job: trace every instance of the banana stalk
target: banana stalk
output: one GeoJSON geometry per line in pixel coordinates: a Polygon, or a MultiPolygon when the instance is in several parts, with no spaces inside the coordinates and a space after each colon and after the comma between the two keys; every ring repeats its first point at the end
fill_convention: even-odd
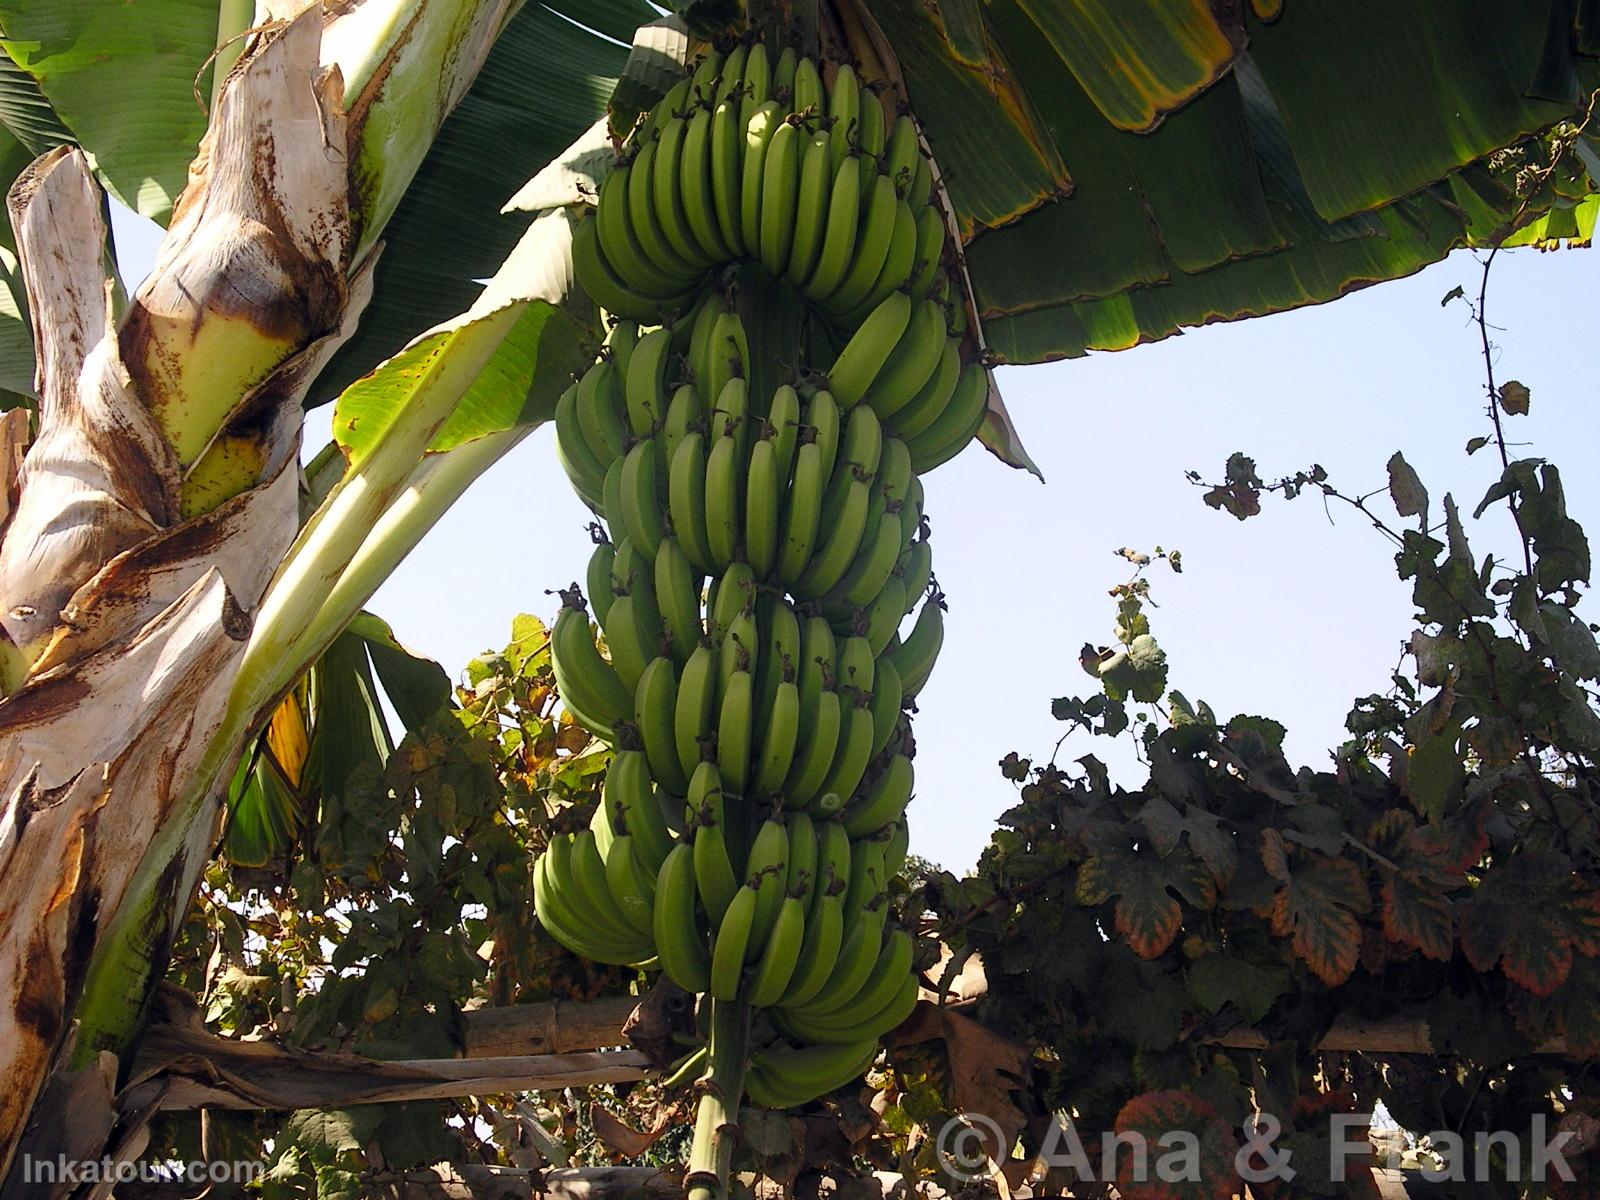
{"type": "Polygon", "coordinates": [[[698,1086],[701,1091],[692,1146],[684,1178],[686,1200],[728,1200],[728,1182],[750,1054],[751,1009],[747,1001],[720,1001],[708,997],[705,1002],[711,1005],[711,1029],[709,1041],[709,1070],[698,1086]]]}

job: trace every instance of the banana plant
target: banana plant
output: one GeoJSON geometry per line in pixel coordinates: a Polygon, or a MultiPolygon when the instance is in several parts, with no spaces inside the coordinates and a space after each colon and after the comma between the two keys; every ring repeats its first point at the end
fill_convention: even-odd
{"type": "MultiPolygon", "coordinates": [[[[10,192],[8,234],[23,287],[11,292],[37,362],[30,379],[7,379],[20,400],[4,414],[7,510],[0,552],[0,859],[7,928],[0,954],[0,1070],[11,1085],[0,1103],[0,1171],[10,1167],[31,1123],[34,1139],[63,1137],[62,1106],[92,1093],[102,1101],[81,1124],[89,1141],[62,1147],[92,1158],[112,1125],[110,1105],[169,940],[216,840],[235,763],[276,709],[279,746],[293,742],[283,703],[298,679],[344,632],[376,586],[466,486],[540,420],[576,353],[581,326],[567,311],[566,218],[536,220],[472,306],[360,380],[372,417],[314,510],[302,521],[298,461],[303,405],[318,374],[364,324],[383,261],[383,236],[445,123],[516,16],[514,0],[358,0],[332,8],[316,3],[220,4],[197,26],[195,4],[154,5],[173,20],[165,62],[140,9],[85,3],[0,5],[10,62],[27,73],[9,93],[48,121],[10,192]],[[124,299],[108,250],[106,192],[169,223],[154,270],[132,298],[124,299]],[[170,117],[211,48],[220,49],[209,112],[170,117]],[[185,173],[171,170],[174,130],[196,133],[200,148],[185,173]],[[106,85],[123,91],[135,118],[110,137],[106,85]],[[101,70],[96,37],[121,51],[122,77],[101,70]]],[[[19,104],[0,104],[12,129],[19,104]]]]}
{"type": "MultiPolygon", "coordinates": [[[[236,763],[305,672],[347,628],[375,587],[472,480],[544,418],[581,357],[588,301],[571,294],[567,201],[584,198],[584,172],[562,162],[520,205],[543,216],[494,221],[501,200],[603,114],[627,45],[659,12],[643,0],[0,0],[0,173],[14,180],[0,237],[0,465],[5,475],[0,581],[0,1066],[0,1173],[29,1136],[73,1138],[77,1157],[98,1157],[162,952],[216,838],[236,763]],[[300,512],[297,466],[303,406],[340,397],[341,472],[309,514],[300,512]],[[116,279],[106,197],[168,225],[156,268],[130,299],[116,279]],[[71,1104],[71,1129],[37,1119],[71,1104]]],[[[852,59],[915,114],[949,193],[973,306],[993,361],[1032,362],[1165,337],[1182,326],[1291,307],[1404,273],[1552,207],[1514,196],[1488,156],[1572,116],[1596,81],[1592,29],[1562,30],[1492,0],[1468,0],[1442,21],[1364,0],[1348,13],[1264,0],[1216,11],[1203,0],[1164,0],[1133,21],[1114,3],[760,3],[748,8],[852,59]]],[[[698,35],[712,36],[745,19],[744,4],[688,4],[698,35]]],[[[984,439],[1011,462],[1028,463],[1001,406],[992,404],[984,439]]],[[[648,36],[631,108],[653,99],[648,36]]],[[[1595,190],[1583,179],[1569,201],[1592,222],[1595,190]]],[[[574,153],[605,160],[604,124],[574,153]]]]}

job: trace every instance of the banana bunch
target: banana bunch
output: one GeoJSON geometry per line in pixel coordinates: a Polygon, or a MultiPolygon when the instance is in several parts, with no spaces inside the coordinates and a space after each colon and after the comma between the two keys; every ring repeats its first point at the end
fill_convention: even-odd
{"type": "Polygon", "coordinates": [[[797,1106],[855,1079],[918,1000],[912,937],[890,914],[889,886],[907,857],[915,750],[909,715],[941,649],[945,603],[935,579],[921,478],[972,440],[987,412],[988,374],[974,356],[927,161],[910,117],[893,118],[847,64],[831,67],[750,40],[708,54],[641,120],[574,237],[577,278],[609,316],[604,348],[555,408],[557,456],[578,494],[600,519],[584,583],[566,588],[550,640],[558,690],[568,711],[616,750],[589,827],[553,838],[535,868],[535,903],[549,933],[581,956],[662,971],[683,989],[710,997],[710,1043],[684,1057],[673,1079],[729,1069],[716,1012],[755,1010],[754,1043],[738,1050],[748,1095],[770,1108],[797,1106]]]}
{"type": "Polygon", "coordinates": [[[861,86],[849,64],[828,68],[786,49],[773,60],[763,42],[739,45],[726,55],[712,49],[670,90],[627,140],[624,159],[599,188],[594,220],[580,226],[573,253],[579,280],[599,305],[620,316],[647,322],[686,306],[708,270],[737,258],[756,259],[842,328],[855,328],[887,295],[904,288],[914,300],[949,299],[950,285],[944,262],[946,224],[932,198],[932,172],[913,121],[905,114],[890,120],[875,91],[861,86]]]}

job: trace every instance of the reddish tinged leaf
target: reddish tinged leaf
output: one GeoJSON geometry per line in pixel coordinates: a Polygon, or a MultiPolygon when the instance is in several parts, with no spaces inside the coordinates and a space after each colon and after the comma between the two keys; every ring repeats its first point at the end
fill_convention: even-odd
{"type": "Polygon", "coordinates": [[[1426,957],[1443,962],[1450,958],[1454,939],[1454,927],[1450,905],[1442,890],[1443,878],[1421,868],[1396,872],[1386,871],[1381,890],[1381,908],[1384,933],[1389,940],[1418,950],[1426,957]]]}
{"type": "Polygon", "coordinates": [[[1460,937],[1464,953],[1475,969],[1487,972],[1499,965],[1510,979],[1537,996],[1549,997],[1565,982],[1571,970],[1575,951],[1591,957],[1600,954],[1600,894],[1582,886],[1565,857],[1553,852],[1524,851],[1486,872],[1483,881],[1460,909],[1460,937]]]}
{"type": "Polygon", "coordinates": [[[1080,866],[1076,887],[1077,900],[1084,905],[1099,905],[1115,897],[1114,925],[1138,955],[1149,960],[1159,956],[1171,946],[1183,924],[1180,898],[1206,910],[1215,904],[1216,888],[1209,874],[1187,853],[1175,852],[1164,859],[1151,852],[1133,852],[1117,849],[1098,853],[1080,866]]]}
{"type": "Polygon", "coordinates": [[[1128,1102],[1117,1115],[1113,1127],[1117,1134],[1139,1133],[1148,1147],[1141,1171],[1139,1158],[1130,1147],[1119,1145],[1116,1162],[1117,1189],[1123,1200],[1230,1200],[1240,1184],[1233,1164],[1238,1145],[1231,1129],[1208,1103],[1189,1092],[1173,1090],[1145,1093],[1128,1102]],[[1199,1143],[1198,1155],[1185,1159],[1179,1142],[1160,1143],[1163,1135],[1180,1132],[1192,1135],[1199,1143]],[[1161,1179],[1157,1167],[1166,1155],[1179,1155],[1169,1162],[1179,1170],[1166,1172],[1186,1177],[1170,1183],[1161,1179]]]}
{"type": "Polygon", "coordinates": [[[1361,950],[1361,929],[1356,916],[1369,910],[1371,898],[1363,875],[1353,862],[1306,851],[1291,867],[1283,839],[1277,831],[1269,828],[1263,836],[1263,860],[1269,873],[1281,884],[1267,908],[1275,936],[1291,936],[1294,953],[1307,963],[1322,981],[1333,987],[1347,980],[1354,970],[1361,950]]]}

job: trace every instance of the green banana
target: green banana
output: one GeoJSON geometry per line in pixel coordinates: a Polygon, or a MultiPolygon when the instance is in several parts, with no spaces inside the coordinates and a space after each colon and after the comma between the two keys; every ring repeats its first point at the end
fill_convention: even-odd
{"type": "Polygon", "coordinates": [[[677,752],[675,738],[675,717],[678,692],[675,665],[671,657],[661,656],[651,661],[640,677],[636,692],[636,724],[652,773],[662,786],[675,793],[684,794],[689,784],[677,752]]]}
{"type": "Polygon", "coordinates": [[[658,876],[653,914],[653,940],[663,971],[674,984],[692,994],[705,991],[709,985],[710,958],[696,913],[697,888],[693,849],[688,843],[680,843],[672,849],[662,865],[658,876]]]}
{"type": "Polygon", "coordinates": [[[722,262],[732,257],[732,250],[724,238],[716,217],[712,169],[713,159],[713,111],[708,105],[697,110],[688,123],[680,165],[681,209],[696,246],[702,255],[713,262],[722,262]]]}
{"type": "Polygon", "coordinates": [[[785,516],[782,543],[775,569],[777,580],[786,586],[794,586],[810,566],[814,546],[821,526],[822,507],[826,483],[820,448],[813,440],[800,446],[797,452],[793,483],[785,516]]]}
{"type": "Polygon", "coordinates": [[[795,758],[782,790],[787,808],[796,809],[809,805],[818,795],[836,756],[845,715],[836,692],[824,691],[819,696],[810,718],[810,731],[795,758]]]}
{"type": "Polygon", "coordinates": [[[702,904],[713,925],[719,924],[738,887],[738,882],[729,853],[726,829],[727,806],[721,787],[721,779],[714,762],[700,763],[692,779],[687,802],[688,809],[695,814],[695,828],[692,841],[695,880],[702,904]]]}
{"type": "Polygon", "coordinates": [[[742,133],[753,117],[768,101],[772,93],[772,63],[764,43],[757,42],[751,46],[745,63],[743,75],[743,90],[740,100],[739,127],[742,133]]]}
{"type": "Polygon", "coordinates": [[[843,815],[843,823],[847,833],[853,838],[863,838],[878,832],[902,816],[911,798],[914,775],[911,760],[901,753],[893,757],[880,775],[859,798],[846,808],[843,815]]]}
{"type": "Polygon", "coordinates": [[[575,589],[563,595],[564,606],[553,627],[551,637],[552,662],[558,691],[564,705],[573,716],[598,736],[613,738],[616,723],[626,718],[632,711],[631,694],[614,669],[600,654],[595,644],[581,596],[575,589]]]}
{"type": "Polygon", "coordinates": [[[681,293],[692,283],[689,279],[671,276],[657,268],[646,256],[632,228],[627,209],[627,166],[610,173],[600,188],[595,220],[599,249],[613,269],[619,281],[646,300],[671,297],[681,293]]]}
{"type": "Polygon", "coordinates": [[[786,46],[781,51],[774,67],[772,90],[772,95],[792,97],[796,72],[799,62],[798,51],[792,46],[786,46]]]}
{"type": "Polygon", "coordinates": [[[783,112],[777,101],[769,101],[756,110],[749,120],[746,128],[740,198],[741,239],[748,253],[758,250],[762,244],[761,235],[762,195],[766,157],[770,142],[783,122],[783,112]]]}
{"type": "Polygon", "coordinates": [[[676,388],[668,404],[660,435],[663,451],[662,461],[669,468],[684,437],[692,430],[699,427],[702,422],[701,402],[698,390],[693,384],[685,383],[676,388]]]}
{"type": "Polygon", "coordinates": [[[786,680],[779,683],[769,709],[770,717],[763,738],[752,792],[756,798],[770,798],[780,794],[795,755],[800,719],[800,705],[798,688],[794,682],[786,680]]]}
{"type": "Polygon", "coordinates": [[[744,483],[738,439],[731,436],[714,438],[706,467],[706,488],[704,506],[707,535],[711,553],[711,561],[716,570],[724,571],[737,559],[741,538],[741,495],[744,483]]]}
{"type": "Polygon", "coordinates": [[[981,364],[974,362],[965,367],[945,409],[920,433],[905,436],[914,467],[920,474],[930,471],[960,451],[975,435],[987,412],[988,374],[981,364]]]}
{"type": "Polygon", "coordinates": [[[871,758],[875,760],[884,751],[899,725],[904,697],[899,671],[892,659],[882,658],[875,665],[873,688],[869,708],[872,715],[874,730],[871,758]]]}
{"type": "Polygon", "coordinates": [[[717,759],[725,784],[737,795],[744,795],[749,780],[749,772],[752,728],[754,720],[753,703],[753,675],[748,669],[741,669],[734,672],[720,701],[717,738],[717,759]]]}
{"type": "Polygon", "coordinates": [[[572,235],[572,258],[574,275],[583,289],[595,303],[608,312],[642,321],[656,321],[664,311],[678,306],[682,298],[649,299],[642,293],[634,290],[620,277],[599,246],[598,220],[585,218],[578,221],[572,235]]]}
{"type": "Polygon", "coordinates": [[[631,836],[635,852],[646,869],[655,874],[672,849],[674,841],[652,781],[646,757],[642,751],[619,751],[607,771],[603,792],[606,797],[605,807],[616,815],[622,828],[631,836]]]}
{"type": "Polygon", "coordinates": [[[844,935],[843,896],[841,883],[833,891],[819,895],[807,917],[802,945],[789,983],[776,1003],[787,1008],[805,1006],[822,992],[837,962],[844,935]]]}
{"type": "Polygon", "coordinates": [[[909,829],[907,821],[903,818],[891,824],[890,833],[885,844],[885,864],[884,869],[886,879],[891,879],[898,875],[906,862],[909,851],[909,829]]]}
{"type": "Polygon", "coordinates": [[[766,1008],[775,1005],[782,996],[794,973],[804,936],[805,918],[805,905],[802,899],[794,896],[783,898],[766,937],[758,940],[753,936],[751,941],[759,953],[747,998],[753,1007],[766,1008]]]}
{"type": "Polygon", "coordinates": [[[790,814],[786,817],[789,841],[789,861],[784,894],[804,900],[809,910],[812,890],[815,884],[818,864],[818,839],[814,823],[804,811],[790,814]]]}
{"type": "Polygon", "coordinates": [[[823,300],[839,288],[851,266],[858,238],[862,177],[857,160],[852,156],[834,164],[822,236],[815,263],[808,276],[797,285],[806,297],[814,302],[823,300]]]}
{"type": "Polygon", "coordinates": [[[829,136],[826,132],[815,132],[801,148],[794,224],[784,271],[785,277],[797,288],[803,286],[816,269],[826,237],[826,220],[829,212],[834,171],[829,136]]]}
{"type": "Polygon", "coordinates": [[[809,57],[800,57],[796,64],[793,82],[791,108],[797,114],[823,115],[825,94],[817,63],[809,57]]]}
{"type": "Polygon", "coordinates": [[[650,436],[664,419],[667,408],[666,381],[672,353],[672,330],[663,327],[651,331],[640,340],[624,366],[619,364],[617,369],[624,382],[625,406],[633,433],[640,437],[650,436]]]}
{"type": "Polygon", "coordinates": [[[621,480],[621,518],[628,537],[648,559],[654,557],[665,534],[662,499],[664,491],[660,458],[660,446],[654,438],[646,437],[635,443],[624,459],[621,480]]]}
{"type": "Polygon", "coordinates": [[[842,414],[831,393],[824,390],[813,394],[808,402],[805,422],[812,432],[812,438],[818,446],[825,480],[830,479],[835,468],[842,427],[842,414]]]}
{"type": "Polygon", "coordinates": [[[902,551],[904,542],[901,519],[898,512],[883,512],[876,528],[865,535],[857,556],[843,578],[830,594],[830,598],[854,606],[866,606],[877,596],[887,582],[902,551]]]}
{"type": "Polygon", "coordinates": [[[914,122],[908,115],[900,115],[889,132],[884,158],[883,172],[894,182],[897,193],[902,199],[909,195],[915,175],[915,164],[919,154],[917,134],[914,122]]]}
{"type": "Polygon", "coordinates": [[[830,315],[839,316],[853,311],[867,296],[881,276],[889,255],[897,219],[899,201],[892,183],[886,176],[874,174],[870,194],[866,200],[866,216],[858,233],[850,264],[838,286],[829,293],[820,297],[819,304],[830,315]]]}
{"type": "Polygon", "coordinates": [[[709,426],[710,438],[731,437],[743,448],[749,421],[749,390],[747,381],[738,374],[732,374],[724,381],[716,393],[717,400],[712,412],[709,426]]]}
{"type": "Polygon", "coordinates": [[[849,152],[859,124],[862,99],[860,88],[853,69],[847,62],[838,66],[828,96],[828,115],[832,123],[829,136],[831,166],[837,168],[849,152]]]}
{"type": "Polygon", "coordinates": [[[899,570],[905,582],[905,606],[902,615],[910,611],[926,592],[932,577],[932,556],[931,545],[925,538],[913,541],[905,556],[905,566],[899,570]]]}
{"type": "Polygon", "coordinates": [[[598,457],[583,434],[578,414],[578,394],[582,384],[573,384],[563,392],[557,403],[555,417],[557,443],[569,477],[582,493],[599,494],[607,464],[598,457]]]}
{"type": "Polygon", "coordinates": [[[771,574],[776,563],[779,546],[779,534],[784,482],[779,475],[776,444],[773,439],[763,438],[756,441],[749,458],[748,479],[745,494],[744,544],[746,558],[758,578],[764,579],[771,574]]]}
{"type": "Polygon", "coordinates": [[[780,278],[786,272],[794,236],[804,140],[802,128],[796,118],[790,117],[779,124],[768,141],[762,167],[761,208],[759,219],[759,243],[760,259],[770,274],[780,278]]]}
{"type": "Polygon", "coordinates": [[[897,202],[888,251],[879,274],[862,299],[838,320],[846,327],[854,327],[891,294],[908,294],[906,290],[915,264],[917,237],[916,218],[909,205],[903,200],[897,202]]]}
{"type": "MultiPolygon", "coordinates": [[[[607,645],[616,676],[631,696],[637,688],[645,667],[656,655],[657,647],[647,643],[642,635],[643,621],[637,613],[638,602],[632,593],[615,597],[608,614],[608,623],[605,627],[607,645]]],[[[630,701],[626,714],[631,715],[633,706],[630,701]]]]}
{"type": "Polygon", "coordinates": [[[732,256],[742,256],[749,250],[744,241],[740,210],[744,124],[740,120],[741,101],[731,96],[718,102],[712,117],[710,140],[711,144],[711,177],[712,207],[719,235],[732,256]]]}
{"type": "Polygon", "coordinates": [[[685,435],[675,451],[669,468],[668,491],[668,507],[673,530],[693,568],[701,574],[709,574],[717,568],[712,554],[707,526],[706,500],[707,496],[707,463],[704,434],[696,430],[685,435]]]}
{"type": "Polygon", "coordinates": [[[589,369],[579,382],[576,403],[578,422],[584,437],[598,461],[608,468],[624,453],[627,429],[616,388],[616,368],[611,362],[603,360],[589,369]]]}
{"type": "Polygon", "coordinates": [[[901,645],[889,651],[885,658],[893,662],[901,677],[905,699],[913,699],[925,684],[942,645],[944,630],[943,620],[945,607],[942,594],[935,592],[926,599],[911,631],[901,645]]]}
{"type": "Polygon", "coordinates": [[[900,576],[891,574],[881,591],[863,611],[865,623],[865,636],[875,655],[883,655],[895,635],[906,610],[907,604],[905,584],[900,576]]]}
{"type": "Polygon", "coordinates": [[[792,385],[784,384],[775,389],[768,411],[767,418],[776,450],[777,476],[783,489],[789,487],[794,467],[801,426],[801,407],[798,393],[792,385]]]}
{"type": "Polygon", "coordinates": [[[644,936],[653,938],[653,920],[655,877],[645,873],[634,848],[631,836],[624,833],[614,838],[603,858],[606,882],[612,899],[629,923],[644,936]]]}
{"type": "Polygon", "coordinates": [[[856,330],[828,373],[831,393],[842,409],[850,409],[863,399],[888,362],[911,321],[912,307],[909,296],[896,291],[883,300],[866,318],[856,330]]]}
{"type": "Polygon", "coordinates": [[[926,302],[940,281],[944,268],[943,256],[947,232],[943,215],[937,207],[923,207],[918,215],[916,248],[910,286],[910,295],[915,302],[926,302]]]}
{"type": "Polygon", "coordinates": [[[856,791],[869,760],[875,732],[874,722],[869,708],[851,705],[846,716],[835,759],[817,791],[819,797],[837,797],[836,801],[829,802],[823,806],[825,810],[837,811],[850,801],[856,791]]]}
{"type": "Polygon", "coordinates": [[[599,931],[590,923],[580,920],[572,908],[570,880],[554,881],[551,875],[551,854],[548,850],[535,861],[533,876],[536,917],[547,932],[570,951],[592,961],[618,965],[630,965],[647,961],[654,956],[653,947],[635,935],[612,937],[599,931]]]}
{"type": "Polygon", "coordinates": [[[780,817],[770,817],[763,822],[752,843],[745,869],[746,883],[757,890],[757,901],[751,936],[751,945],[747,961],[754,961],[770,934],[786,892],[788,875],[789,835],[788,827],[780,817]]]}
{"type": "Polygon", "coordinates": [[[903,929],[895,926],[885,934],[872,971],[858,992],[853,995],[830,996],[814,1003],[810,1008],[796,1011],[796,1015],[841,1029],[860,1024],[882,1009],[900,990],[911,969],[914,951],[914,939],[903,929]]]}
{"type": "Polygon", "coordinates": [[[834,1044],[809,1044],[798,1047],[776,1044],[766,1047],[753,1058],[747,1078],[747,1092],[755,1103],[774,1110],[793,1109],[833,1092],[861,1076],[872,1064],[879,1050],[876,1037],[863,1040],[834,1044]]]}
{"type": "Polygon", "coordinates": [[[654,183],[659,143],[653,140],[644,143],[628,174],[627,189],[628,213],[632,230],[646,256],[660,270],[670,275],[679,275],[692,279],[697,273],[697,268],[679,255],[669,244],[661,225],[654,202],[654,183]]]}
{"type": "Polygon", "coordinates": [[[883,106],[870,86],[863,86],[860,104],[860,119],[856,142],[865,156],[876,159],[884,153],[886,137],[886,114],[883,106]]]}
{"type": "Polygon", "coordinates": [[[884,914],[881,907],[873,912],[875,901],[883,891],[887,880],[884,870],[886,840],[869,838],[852,841],[849,878],[845,896],[845,912],[870,912],[881,928],[884,914]]]}
{"type": "Polygon", "coordinates": [[[612,571],[616,556],[616,546],[605,538],[603,531],[597,526],[593,526],[593,533],[598,538],[586,571],[586,588],[595,613],[603,627],[614,595],[611,584],[612,571]]]}
{"type": "Polygon", "coordinates": [[[654,589],[668,645],[673,658],[681,664],[687,661],[703,635],[700,612],[700,581],[676,537],[669,535],[662,540],[654,562],[654,589]]]}
{"type": "Polygon", "coordinates": [[[819,551],[812,557],[810,565],[792,587],[796,595],[806,598],[820,597],[832,589],[845,575],[861,544],[871,499],[870,483],[853,476],[847,482],[837,518],[828,528],[826,540],[819,551]]]}
{"type": "Polygon", "coordinates": [[[681,184],[682,160],[689,122],[681,117],[666,121],[661,128],[651,179],[651,196],[660,227],[667,243],[677,257],[699,270],[709,266],[713,260],[700,247],[691,231],[686,215],[681,184]]]}
{"type": "Polygon", "coordinates": [[[868,387],[864,399],[885,423],[912,400],[939,368],[946,340],[946,324],[943,310],[936,304],[927,301],[914,306],[905,330],[884,364],[868,387]]]}
{"type": "Polygon", "coordinates": [[[717,688],[717,656],[708,639],[702,640],[691,654],[683,669],[679,683],[674,714],[674,741],[682,770],[692,777],[703,763],[705,754],[715,729],[715,719],[717,688]]]}
{"type": "Polygon", "coordinates": [[[757,904],[757,892],[752,886],[740,887],[718,922],[713,941],[708,992],[716,999],[731,1002],[739,998],[741,978],[751,942],[752,925],[757,904]]]}
{"type": "Polygon", "coordinates": [[[797,682],[801,711],[800,739],[805,742],[811,742],[815,726],[814,721],[819,700],[823,692],[832,690],[837,673],[837,643],[833,632],[825,619],[820,616],[810,616],[802,627],[797,673],[797,682]]]}

